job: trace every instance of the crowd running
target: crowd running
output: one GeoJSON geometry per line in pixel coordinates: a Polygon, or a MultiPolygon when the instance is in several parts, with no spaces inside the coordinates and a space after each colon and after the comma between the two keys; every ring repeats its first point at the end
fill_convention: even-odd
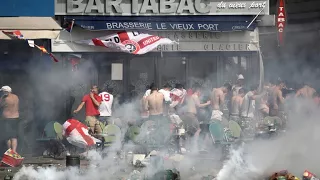
{"type": "MultiPolygon", "coordinates": [[[[257,128],[266,118],[273,119],[280,129],[285,129],[288,120],[285,106],[286,102],[293,98],[298,98],[306,100],[312,100],[319,106],[319,97],[315,89],[306,84],[296,91],[286,88],[285,82],[280,79],[270,82],[266,82],[262,85],[252,85],[248,88],[245,87],[245,77],[240,73],[235,84],[226,83],[220,87],[209,89],[204,89],[200,84],[194,84],[191,88],[187,89],[181,84],[177,84],[173,87],[166,83],[161,89],[153,83],[147,87],[146,92],[141,92],[142,96],[139,98],[139,105],[137,109],[139,113],[139,117],[129,116],[131,120],[112,117],[114,108],[112,89],[105,88],[100,90],[97,86],[92,86],[90,93],[84,96],[78,108],[73,111],[77,113],[85,106],[86,115],[85,121],[90,136],[99,137],[105,127],[109,124],[117,124],[116,120],[120,121],[122,124],[127,120],[129,126],[134,125],[140,127],[146,122],[153,122],[159,127],[168,121],[176,127],[182,127],[185,131],[185,135],[191,140],[185,142],[185,146],[194,147],[198,147],[205,150],[205,145],[210,137],[209,125],[214,122],[220,122],[224,127],[228,127],[228,123],[231,121],[238,123],[242,130],[246,130],[254,132],[257,128]],[[201,139],[202,145],[199,144],[201,139]]],[[[119,125],[120,129],[123,126],[119,125]]]]}

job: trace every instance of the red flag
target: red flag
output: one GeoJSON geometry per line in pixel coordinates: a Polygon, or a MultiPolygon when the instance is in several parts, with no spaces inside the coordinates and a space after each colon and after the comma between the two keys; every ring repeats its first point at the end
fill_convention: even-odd
{"type": "Polygon", "coordinates": [[[24,39],[24,37],[20,31],[18,30],[14,30],[16,31],[2,31],[3,33],[16,38],[20,39],[24,39]]]}
{"type": "Polygon", "coordinates": [[[35,45],[40,51],[41,49],[41,52],[47,54],[52,58],[54,62],[59,62],[59,61],[53,54],[48,52],[44,47],[45,46],[41,46],[35,45]]]}
{"type": "Polygon", "coordinates": [[[55,62],[59,62],[59,61],[52,53],[48,54],[51,56],[54,61],[55,62]]]}
{"type": "Polygon", "coordinates": [[[36,46],[38,49],[42,51],[42,53],[50,54],[48,52],[44,47],[45,46],[36,46]]]}
{"type": "Polygon", "coordinates": [[[80,64],[80,59],[78,58],[70,58],[72,66],[72,71],[74,71],[78,69],[78,67],[77,69],[79,62],[80,64]]]}

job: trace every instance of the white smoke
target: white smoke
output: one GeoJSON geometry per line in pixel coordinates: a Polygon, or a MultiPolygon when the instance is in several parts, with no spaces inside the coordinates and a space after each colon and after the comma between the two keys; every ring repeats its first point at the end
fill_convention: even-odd
{"type": "Polygon", "coordinates": [[[290,111],[292,116],[289,116],[289,124],[287,132],[283,135],[271,140],[258,140],[244,145],[237,149],[232,149],[230,152],[230,158],[225,162],[223,167],[217,175],[217,180],[252,180],[264,178],[275,172],[280,171],[285,169],[296,176],[300,177],[305,169],[309,170],[316,174],[320,174],[318,167],[318,163],[320,159],[318,155],[320,148],[319,142],[320,136],[320,123],[319,118],[320,112],[316,110],[312,102],[308,102],[299,100],[296,100],[294,104],[295,106],[294,111],[290,111]]]}

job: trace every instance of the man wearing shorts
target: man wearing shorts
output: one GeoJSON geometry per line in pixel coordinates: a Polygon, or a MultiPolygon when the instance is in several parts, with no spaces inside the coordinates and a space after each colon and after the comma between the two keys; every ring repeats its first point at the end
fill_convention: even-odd
{"type": "Polygon", "coordinates": [[[186,98],[187,106],[187,111],[184,116],[183,121],[185,122],[187,131],[189,135],[193,136],[195,141],[194,142],[196,143],[198,139],[199,135],[201,131],[199,123],[197,116],[197,109],[199,108],[203,108],[210,105],[210,101],[207,102],[203,104],[200,103],[200,98],[199,100],[200,92],[200,86],[196,85],[193,88],[193,92],[192,96],[186,98]]]}
{"type": "Polygon", "coordinates": [[[223,124],[225,124],[226,126],[227,122],[226,121],[222,121],[224,120],[222,110],[221,112],[221,107],[224,105],[225,101],[225,97],[228,92],[231,91],[232,86],[228,83],[225,83],[222,87],[218,88],[213,88],[213,89],[210,96],[211,104],[212,109],[211,120],[215,121],[216,120],[223,122],[223,124]]]}
{"type": "Polygon", "coordinates": [[[100,96],[98,94],[98,88],[95,84],[94,86],[92,86],[90,94],[85,95],[83,98],[81,103],[78,107],[74,112],[74,113],[78,113],[83,107],[85,104],[86,114],[86,120],[85,120],[89,129],[89,132],[93,134],[96,133],[100,134],[102,131],[99,120],[98,120],[100,113],[98,109],[100,105],[102,100],[100,96]]]}
{"type": "Polygon", "coordinates": [[[3,111],[2,116],[3,116],[1,126],[1,133],[0,131],[1,136],[7,143],[8,148],[10,148],[15,152],[16,152],[18,143],[17,140],[18,136],[19,118],[19,100],[18,96],[12,93],[12,89],[8,86],[3,86],[0,90],[3,94],[0,100],[3,111]]]}
{"type": "Polygon", "coordinates": [[[234,121],[238,123],[240,122],[240,114],[242,110],[242,105],[245,94],[245,90],[242,88],[240,90],[239,88],[237,95],[233,96],[231,100],[230,117],[229,121],[230,120],[234,121]]]}

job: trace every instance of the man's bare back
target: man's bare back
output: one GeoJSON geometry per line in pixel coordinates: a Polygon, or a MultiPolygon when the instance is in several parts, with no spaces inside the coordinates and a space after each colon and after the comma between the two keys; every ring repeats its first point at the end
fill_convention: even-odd
{"type": "Polygon", "coordinates": [[[164,98],[163,94],[156,91],[153,91],[146,99],[146,110],[148,110],[150,115],[159,115],[163,114],[163,108],[164,98]]]}
{"type": "Polygon", "coordinates": [[[306,85],[307,86],[305,86],[297,91],[296,96],[297,97],[307,98],[309,99],[313,98],[313,96],[316,91],[315,89],[311,87],[306,85]]]}
{"type": "Polygon", "coordinates": [[[279,110],[282,110],[279,108],[283,107],[284,100],[283,98],[281,89],[277,86],[274,86],[270,92],[268,101],[269,107],[269,114],[272,116],[277,116],[279,110]]]}
{"type": "Polygon", "coordinates": [[[10,93],[7,97],[3,99],[3,117],[6,118],[19,118],[19,99],[17,95],[10,93]]]}
{"type": "Polygon", "coordinates": [[[231,102],[231,109],[230,114],[233,115],[240,115],[241,109],[241,105],[243,101],[243,97],[239,96],[241,95],[235,95],[237,96],[233,96],[231,102]]]}
{"type": "Polygon", "coordinates": [[[220,107],[224,101],[224,94],[221,88],[214,88],[211,93],[210,97],[211,105],[213,110],[220,110],[220,107]]]}

